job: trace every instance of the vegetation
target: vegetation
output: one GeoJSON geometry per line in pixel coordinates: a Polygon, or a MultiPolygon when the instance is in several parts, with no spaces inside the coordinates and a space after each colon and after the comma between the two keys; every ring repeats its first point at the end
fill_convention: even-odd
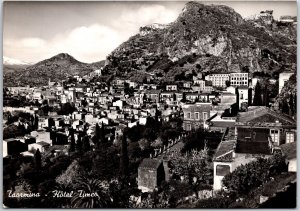
{"type": "Polygon", "coordinates": [[[243,195],[248,193],[253,187],[258,187],[268,181],[271,177],[280,173],[286,171],[286,167],[285,160],[283,156],[279,154],[275,154],[275,155],[268,159],[263,159],[261,158],[256,161],[251,162],[245,165],[241,165],[232,172],[226,175],[223,179],[223,185],[231,192],[243,195]]]}

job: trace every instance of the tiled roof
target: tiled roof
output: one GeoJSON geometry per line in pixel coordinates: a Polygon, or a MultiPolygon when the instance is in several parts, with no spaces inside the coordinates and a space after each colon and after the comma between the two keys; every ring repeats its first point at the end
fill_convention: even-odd
{"type": "Polygon", "coordinates": [[[139,168],[143,168],[155,170],[159,167],[162,162],[161,160],[155,159],[145,158],[139,166],[139,168]]]}
{"type": "Polygon", "coordinates": [[[42,146],[46,146],[51,144],[48,143],[43,141],[35,143],[38,144],[42,146]]]}
{"type": "Polygon", "coordinates": [[[267,123],[265,122],[271,123],[275,123],[276,120],[286,125],[296,125],[296,124],[295,120],[288,116],[281,113],[280,113],[273,111],[266,107],[262,106],[253,106],[249,107],[247,112],[240,112],[237,117],[237,122],[246,123],[251,121],[253,123],[267,123]]]}
{"type": "Polygon", "coordinates": [[[225,154],[216,158],[215,157],[215,161],[225,162],[229,162],[233,161],[233,152],[231,152],[226,154],[225,154]]]}
{"type": "Polygon", "coordinates": [[[233,127],[235,126],[235,122],[233,121],[211,121],[212,125],[209,127],[221,127],[225,128],[229,127],[233,127]]]}
{"type": "MultiPolygon", "coordinates": [[[[232,152],[233,151],[236,144],[236,141],[235,140],[232,140],[228,141],[221,141],[218,147],[214,156],[214,160],[220,161],[222,160],[221,156],[222,157],[232,152]]],[[[225,158],[228,159],[228,156],[225,158]]]]}

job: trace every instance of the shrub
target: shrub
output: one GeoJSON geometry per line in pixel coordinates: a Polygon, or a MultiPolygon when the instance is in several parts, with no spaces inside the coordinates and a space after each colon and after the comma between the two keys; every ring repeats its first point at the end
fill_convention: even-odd
{"type": "Polygon", "coordinates": [[[263,184],[269,180],[271,176],[277,175],[286,170],[284,158],[281,154],[276,154],[268,159],[264,159],[260,158],[257,160],[249,163],[245,165],[240,166],[232,172],[226,175],[223,179],[223,184],[229,191],[234,192],[240,194],[247,194],[253,188],[258,187],[263,184]]]}

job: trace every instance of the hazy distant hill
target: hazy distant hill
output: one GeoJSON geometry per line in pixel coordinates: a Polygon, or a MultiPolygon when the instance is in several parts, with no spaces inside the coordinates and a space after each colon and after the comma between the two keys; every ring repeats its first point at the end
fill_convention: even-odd
{"type": "Polygon", "coordinates": [[[138,80],[146,73],[154,73],[161,78],[161,80],[171,81],[183,79],[199,72],[238,72],[242,71],[255,72],[263,72],[277,77],[278,73],[287,70],[296,70],[296,26],[292,24],[283,24],[274,20],[272,14],[266,18],[261,15],[255,19],[245,20],[231,8],[227,6],[215,5],[206,5],[196,2],[189,2],[185,6],[176,21],[167,25],[155,24],[140,28],[140,33],[133,36],[127,41],[122,44],[107,57],[107,65],[105,68],[106,72],[138,80]]]}
{"type": "Polygon", "coordinates": [[[58,81],[66,79],[67,77],[76,75],[83,76],[104,65],[105,61],[102,61],[90,64],[77,61],[75,58],[66,53],[62,53],[47,59],[39,62],[33,65],[31,65],[21,69],[17,69],[17,71],[4,71],[4,86],[30,85],[34,86],[47,85],[49,78],[53,81],[58,81]]]}

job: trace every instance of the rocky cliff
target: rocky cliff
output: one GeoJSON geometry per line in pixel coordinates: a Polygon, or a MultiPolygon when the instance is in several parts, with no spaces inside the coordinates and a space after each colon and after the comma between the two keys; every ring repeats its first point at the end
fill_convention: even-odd
{"type": "Polygon", "coordinates": [[[141,33],[135,35],[121,45],[110,54],[107,58],[106,72],[113,73],[131,78],[138,79],[145,73],[153,73],[163,80],[167,80],[182,79],[198,72],[236,72],[247,71],[251,73],[256,72],[265,72],[272,76],[277,77],[279,73],[285,70],[296,70],[296,28],[292,25],[280,25],[280,23],[272,19],[269,14],[267,18],[269,21],[261,21],[261,18],[257,19],[245,20],[230,7],[219,5],[206,5],[196,2],[188,2],[175,22],[163,26],[159,25],[150,27],[141,27],[141,33]]]}

